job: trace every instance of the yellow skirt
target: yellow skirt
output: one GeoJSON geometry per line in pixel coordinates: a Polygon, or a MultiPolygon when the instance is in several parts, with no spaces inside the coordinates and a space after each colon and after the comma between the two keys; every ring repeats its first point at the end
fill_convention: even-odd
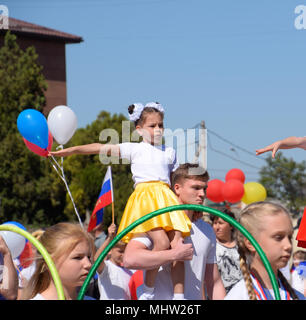
{"type": "MultiPolygon", "coordinates": [[[[135,221],[141,217],[147,214],[162,208],[180,204],[179,203],[176,196],[170,188],[168,184],[160,181],[154,181],[150,182],[146,182],[137,184],[135,189],[129,198],[122,217],[118,230],[118,234],[135,221]]],[[[190,220],[184,211],[173,211],[162,214],[150,219],[134,228],[131,232],[125,235],[121,240],[127,243],[136,233],[144,233],[156,228],[162,228],[167,232],[171,230],[176,230],[181,231],[183,237],[190,235],[191,224],[190,220]]]]}

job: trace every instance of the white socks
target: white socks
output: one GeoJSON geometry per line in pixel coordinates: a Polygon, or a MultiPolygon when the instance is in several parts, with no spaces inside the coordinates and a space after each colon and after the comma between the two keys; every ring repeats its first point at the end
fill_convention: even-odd
{"type": "Polygon", "coordinates": [[[185,300],[184,297],[184,293],[174,293],[173,298],[173,300],[185,300]]]}
{"type": "MultiPolygon", "coordinates": [[[[154,298],[154,287],[149,287],[144,284],[143,284],[137,288],[137,294],[138,300],[153,300],[154,298]]],[[[184,293],[174,293],[173,298],[173,300],[185,300],[184,295],[184,293]]]]}

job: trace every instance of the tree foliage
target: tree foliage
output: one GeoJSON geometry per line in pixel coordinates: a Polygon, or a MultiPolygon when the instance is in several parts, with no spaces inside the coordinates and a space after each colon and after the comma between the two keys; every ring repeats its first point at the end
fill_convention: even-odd
{"type": "MultiPolygon", "coordinates": [[[[16,41],[16,37],[8,32],[5,37],[4,45],[0,49],[0,117],[1,121],[0,132],[0,223],[12,220],[34,228],[47,226],[62,221],[77,221],[73,206],[63,182],[50,164],[50,159],[38,156],[27,149],[17,128],[17,118],[20,112],[25,109],[30,108],[42,111],[45,104],[44,92],[47,87],[46,82],[42,74],[42,68],[37,62],[37,55],[33,46],[24,51],[20,49],[16,41]]],[[[86,156],[76,155],[64,159],[64,165],[65,175],[79,213],[84,221],[86,210],[90,215],[96,203],[107,167],[100,162],[99,155],[90,155],[86,156]]],[[[78,129],[71,140],[65,147],[90,143],[99,142],[99,135],[102,130],[111,128],[117,132],[121,140],[122,121],[126,120],[125,116],[115,114],[111,116],[109,113],[102,111],[96,120],[86,127],[78,129]]],[[[116,222],[118,225],[127,200],[132,191],[133,187],[129,165],[112,164],[116,222]]],[[[105,209],[104,217],[105,227],[111,223],[111,205],[105,209]]],[[[53,150],[58,146],[54,142],[53,150]]]]}
{"type": "Polygon", "coordinates": [[[0,196],[1,200],[0,213],[0,218],[2,222],[9,220],[19,221],[25,224],[49,224],[57,221],[55,213],[61,209],[63,202],[59,201],[61,195],[49,187],[52,183],[51,169],[47,159],[39,157],[27,149],[17,128],[17,118],[20,112],[28,108],[32,108],[42,112],[45,101],[44,91],[47,86],[41,71],[42,67],[38,65],[36,53],[34,47],[29,47],[24,51],[20,49],[16,41],[16,36],[7,32],[5,37],[4,44],[0,49],[0,117],[1,121],[0,132],[0,196]]]}
{"type": "Polygon", "coordinates": [[[286,205],[293,213],[298,214],[301,208],[306,205],[306,161],[298,163],[291,159],[284,157],[282,153],[278,152],[275,159],[267,156],[266,161],[267,165],[263,167],[260,172],[260,182],[264,185],[267,190],[268,197],[279,199],[286,204],[286,205]]]}

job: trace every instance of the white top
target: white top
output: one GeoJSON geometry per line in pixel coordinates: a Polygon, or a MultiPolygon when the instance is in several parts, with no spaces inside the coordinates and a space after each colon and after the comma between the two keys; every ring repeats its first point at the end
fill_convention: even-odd
{"type": "MultiPolygon", "coordinates": [[[[43,297],[39,292],[38,294],[37,294],[31,299],[29,300],[47,300],[47,299],[43,297]]],[[[84,300],[95,300],[95,299],[89,296],[87,296],[85,295],[83,299],[84,300]]]]}
{"type": "MultiPolygon", "coordinates": [[[[233,287],[225,297],[225,300],[249,300],[249,297],[247,292],[246,285],[244,279],[242,279],[233,287]]],[[[286,294],[284,290],[280,289],[280,294],[281,300],[286,300],[286,294]]],[[[299,292],[295,290],[295,291],[297,295],[300,300],[305,300],[304,296],[299,292]]],[[[271,296],[275,299],[274,293],[273,289],[269,289],[271,296]]],[[[257,286],[254,279],[252,277],[253,286],[257,288],[257,286]]]]}
{"type": "Polygon", "coordinates": [[[294,289],[302,293],[304,293],[304,291],[306,287],[306,280],[303,276],[298,274],[297,270],[296,269],[292,272],[291,277],[291,284],[294,289]]]}
{"type": "Polygon", "coordinates": [[[29,300],[47,300],[39,293],[37,294],[31,299],[29,300]]]}
{"type": "Polygon", "coordinates": [[[103,270],[101,274],[99,274],[98,281],[98,286],[100,294],[100,300],[130,300],[131,298],[129,288],[129,281],[132,275],[132,271],[122,267],[116,265],[109,260],[104,261],[105,265],[103,270]]]}
{"type": "MultiPolygon", "coordinates": [[[[184,239],[184,243],[193,243],[194,254],[192,260],[184,261],[185,269],[185,282],[184,295],[186,300],[201,300],[202,297],[206,264],[212,264],[216,263],[216,238],[212,227],[201,219],[192,222],[191,235],[184,239]]],[[[169,266],[160,267],[155,283],[154,298],[156,300],[172,300],[173,296],[173,287],[171,277],[171,270],[169,266]]],[[[136,237],[131,240],[134,241],[139,241],[141,242],[150,249],[152,248],[152,242],[146,233],[141,237],[136,237]]]]}
{"type": "Polygon", "coordinates": [[[137,143],[132,143],[128,142],[119,144],[120,152],[120,157],[123,159],[127,159],[131,165],[132,176],[134,183],[134,187],[139,183],[143,182],[154,181],[161,181],[166,183],[170,185],[170,173],[178,168],[179,164],[178,164],[175,151],[173,148],[164,146],[165,145],[157,146],[152,146],[151,144],[143,142],[137,143]]]}

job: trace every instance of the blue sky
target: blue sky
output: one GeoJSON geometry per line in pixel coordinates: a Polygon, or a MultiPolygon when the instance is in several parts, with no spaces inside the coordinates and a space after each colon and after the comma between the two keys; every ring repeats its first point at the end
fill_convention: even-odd
{"type": "MultiPolygon", "coordinates": [[[[81,36],[85,42],[66,46],[68,105],[76,112],[79,127],[83,127],[95,120],[101,110],[127,115],[127,106],[134,102],[158,101],[165,106],[165,126],[173,130],[180,128],[194,128],[202,119],[209,130],[208,167],[211,178],[223,179],[230,168],[239,168],[245,172],[247,181],[257,181],[259,169],[265,162],[255,156],[255,149],[290,135],[304,136],[306,119],[306,30],[298,30],[293,26],[297,15],[293,12],[297,5],[306,5],[306,0],[258,1],[232,0],[193,0],[51,0],[0,0],[0,4],[6,4],[12,17],[81,36]],[[236,147],[224,141],[224,139],[233,143],[236,147]],[[222,136],[222,140],[212,133],[222,136]],[[250,151],[253,155],[242,150],[250,151]]],[[[299,161],[306,159],[305,150],[286,150],[285,155],[299,161]]]]}

